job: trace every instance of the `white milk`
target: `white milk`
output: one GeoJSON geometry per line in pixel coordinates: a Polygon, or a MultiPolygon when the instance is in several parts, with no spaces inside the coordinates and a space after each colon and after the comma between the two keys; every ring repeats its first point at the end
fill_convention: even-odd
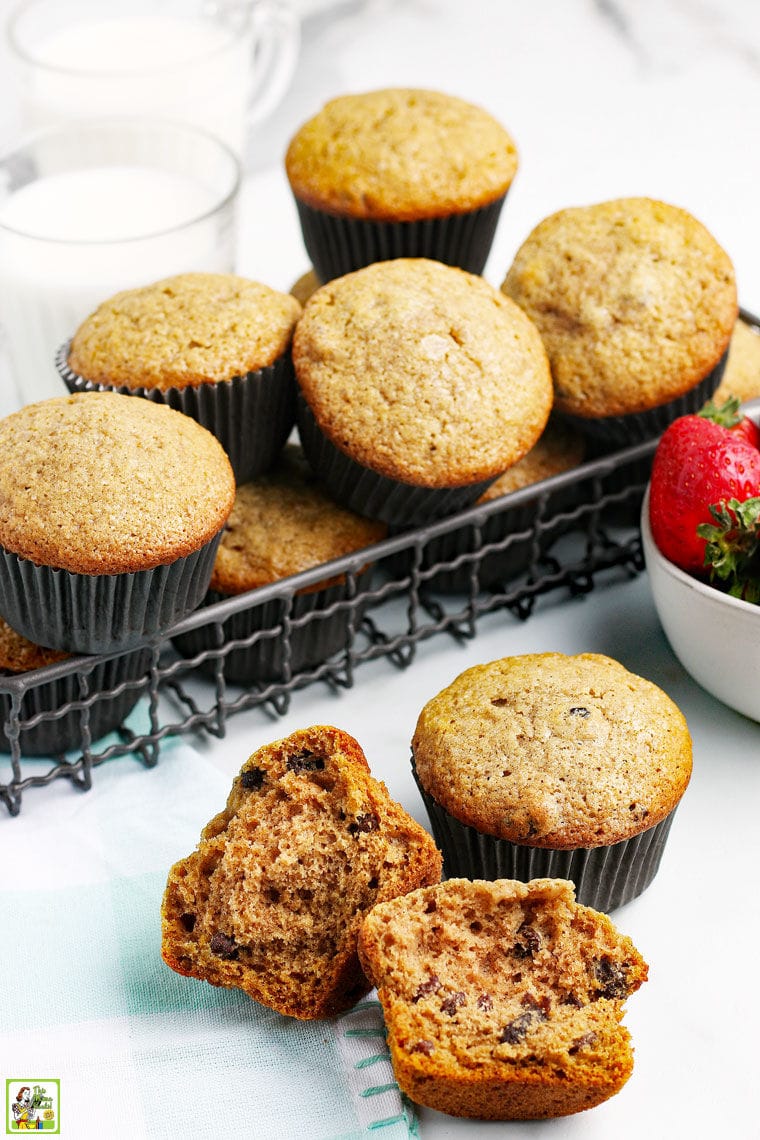
{"type": "Polygon", "coordinates": [[[25,70],[23,100],[28,123],[33,126],[46,126],[95,113],[102,116],[151,114],[192,123],[219,136],[239,154],[243,150],[253,62],[250,38],[212,21],[197,17],[126,14],[117,18],[96,18],[42,34],[34,45],[34,64],[25,70]]]}
{"type": "Polygon", "coordinates": [[[229,272],[233,267],[232,215],[218,212],[219,194],[212,187],[189,176],[146,166],[104,166],[47,175],[16,190],[0,206],[0,322],[6,335],[16,387],[16,405],[66,392],[52,364],[56,350],[99,303],[118,290],[144,284],[175,273],[193,270],[229,272]]]}

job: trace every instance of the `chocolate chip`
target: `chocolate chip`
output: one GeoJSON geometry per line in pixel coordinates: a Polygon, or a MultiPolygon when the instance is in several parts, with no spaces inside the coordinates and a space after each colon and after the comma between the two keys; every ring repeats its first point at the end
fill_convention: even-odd
{"type": "Polygon", "coordinates": [[[430,1056],[434,1050],[434,1042],[427,1039],[422,1039],[414,1044],[409,1051],[412,1053],[420,1053],[426,1056],[430,1056]]]}
{"type": "Polygon", "coordinates": [[[590,711],[588,708],[580,706],[574,706],[569,709],[569,714],[572,716],[578,716],[582,718],[586,718],[590,715],[590,711]]]}
{"type": "Polygon", "coordinates": [[[575,1008],[583,1008],[583,1003],[577,995],[569,991],[561,1000],[561,1004],[574,1007],[575,1008]]]}
{"type": "Polygon", "coordinates": [[[212,936],[209,946],[211,953],[220,958],[227,960],[237,960],[238,956],[238,947],[232,938],[221,932],[217,932],[212,936]]]}
{"type": "Polygon", "coordinates": [[[493,698],[490,703],[496,707],[503,707],[508,705],[512,702],[507,698],[493,698]]]}
{"type": "Polygon", "coordinates": [[[441,982],[437,975],[433,974],[426,982],[420,983],[411,999],[412,1003],[416,1003],[423,997],[429,994],[438,992],[441,987],[441,982]]]}
{"type": "Polygon", "coordinates": [[[548,1016],[548,1011],[550,1007],[550,1000],[545,995],[542,999],[538,1000],[530,993],[525,993],[521,1000],[521,1004],[533,1013],[538,1020],[546,1020],[548,1016]]]}
{"type": "Polygon", "coordinates": [[[196,915],[192,913],[183,913],[180,917],[180,921],[182,925],[187,932],[193,932],[196,921],[196,915]]]}
{"type": "Polygon", "coordinates": [[[308,771],[323,770],[325,766],[324,759],[309,750],[305,749],[299,752],[291,754],[286,761],[286,770],[291,771],[308,771]]]}
{"type": "Polygon", "coordinates": [[[360,833],[369,833],[378,830],[380,826],[379,818],[373,813],[358,813],[354,821],[347,826],[348,833],[354,836],[360,833]]]}
{"type": "Polygon", "coordinates": [[[572,1045],[569,1047],[568,1052],[571,1055],[575,1055],[581,1049],[595,1045],[598,1039],[597,1033],[590,1031],[573,1041],[572,1045]]]}
{"type": "Polygon", "coordinates": [[[240,783],[243,788],[247,790],[258,790],[262,787],[266,773],[262,768],[254,767],[242,773],[240,779],[240,783]]]}
{"type": "Polygon", "coordinates": [[[481,993],[477,999],[477,1004],[478,1008],[484,1011],[489,1011],[493,1009],[493,1001],[489,993],[481,993]]]}
{"type": "Polygon", "coordinates": [[[520,958],[532,958],[535,953],[541,948],[541,938],[538,932],[531,926],[523,922],[517,933],[518,937],[513,947],[512,952],[515,957],[520,958]]]}
{"type": "Polygon", "coordinates": [[[611,999],[617,999],[627,997],[629,990],[626,975],[626,968],[624,964],[614,962],[610,959],[605,957],[594,963],[593,970],[594,976],[599,985],[596,996],[611,999]]]}
{"type": "Polygon", "coordinates": [[[453,1016],[458,1008],[466,1004],[466,999],[463,992],[455,992],[447,997],[441,1004],[441,1011],[446,1013],[450,1016],[453,1016]]]}
{"type": "Polygon", "coordinates": [[[502,1031],[500,1039],[502,1043],[517,1044],[521,1042],[525,1037],[530,1026],[534,1019],[530,1011],[520,1015],[507,1024],[502,1031]]]}
{"type": "Polygon", "coordinates": [[[527,1010],[507,1024],[502,1031],[501,1038],[502,1043],[517,1044],[524,1039],[530,1026],[535,1023],[547,1020],[548,1014],[548,998],[539,1003],[531,994],[524,994],[521,1003],[527,1010]]]}

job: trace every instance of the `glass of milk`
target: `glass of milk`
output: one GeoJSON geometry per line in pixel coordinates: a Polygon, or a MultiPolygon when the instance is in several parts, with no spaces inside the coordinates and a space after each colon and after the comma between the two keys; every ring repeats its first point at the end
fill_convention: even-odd
{"type": "Polygon", "coordinates": [[[186,271],[230,272],[234,269],[236,205],[241,181],[238,157],[217,137],[183,123],[140,118],[85,120],[37,133],[0,157],[0,321],[10,365],[10,377],[2,376],[0,411],[4,414],[23,404],[66,392],[53,364],[55,352],[94,308],[115,292],[186,271]]]}
{"type": "Polygon", "coordinates": [[[243,154],[249,127],[271,113],[289,86],[298,56],[301,24],[287,0],[31,0],[24,0],[8,19],[8,37],[20,74],[21,108],[25,123],[31,129],[97,113],[105,115],[151,114],[190,122],[222,137],[239,154],[243,154]]]}

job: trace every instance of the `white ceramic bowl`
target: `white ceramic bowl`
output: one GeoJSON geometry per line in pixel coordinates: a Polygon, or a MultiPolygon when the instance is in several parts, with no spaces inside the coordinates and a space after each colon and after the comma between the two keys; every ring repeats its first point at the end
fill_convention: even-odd
{"type": "Polygon", "coordinates": [[[644,556],[658,617],[673,650],[685,669],[706,690],[725,704],[751,718],[760,722],[760,606],[737,599],[691,577],[663,556],[654,543],[649,522],[649,494],[648,489],[642,505],[641,528],[644,556]]]}

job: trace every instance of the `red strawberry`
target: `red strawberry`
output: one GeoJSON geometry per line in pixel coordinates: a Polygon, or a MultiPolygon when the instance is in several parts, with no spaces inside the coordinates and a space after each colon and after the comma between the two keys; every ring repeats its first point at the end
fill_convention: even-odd
{"type": "Polygon", "coordinates": [[[754,421],[740,411],[740,402],[737,397],[730,396],[722,405],[717,405],[710,399],[699,411],[699,415],[730,430],[744,439],[756,448],[760,448],[760,430],[754,421]]]}
{"type": "Polygon", "coordinates": [[[688,415],[675,420],[663,434],[654,457],[650,489],[650,523],[655,544],[666,557],[686,571],[700,577],[708,577],[705,565],[705,538],[696,532],[699,524],[713,524],[715,520],[710,508],[734,499],[740,503],[760,494],[760,451],[732,432],[698,415],[688,415]]]}

